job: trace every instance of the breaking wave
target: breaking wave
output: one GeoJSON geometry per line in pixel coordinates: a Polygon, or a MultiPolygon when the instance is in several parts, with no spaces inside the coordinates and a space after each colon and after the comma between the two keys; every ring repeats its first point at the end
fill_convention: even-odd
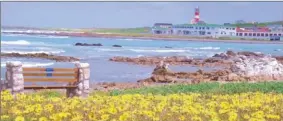
{"type": "Polygon", "coordinates": [[[189,52],[189,50],[175,49],[166,50],[168,49],[164,50],[166,49],[129,49],[130,51],[139,52],[152,52],[165,53],[180,52],[189,52]]]}
{"type": "Polygon", "coordinates": [[[221,48],[219,47],[199,47],[201,48],[197,48],[195,49],[206,50],[219,50],[221,48]]]}
{"type": "Polygon", "coordinates": [[[34,54],[39,53],[52,54],[56,54],[66,52],[64,50],[50,51],[12,51],[2,50],[1,53],[12,53],[27,54],[34,54]]]}
{"type": "MultiPolygon", "coordinates": [[[[41,67],[50,66],[54,64],[55,63],[42,63],[28,62],[23,62],[23,67],[41,67]]],[[[1,67],[5,67],[6,65],[6,61],[5,63],[1,63],[1,67]]]]}
{"type": "Polygon", "coordinates": [[[31,43],[25,40],[17,40],[15,41],[1,41],[1,44],[6,45],[30,45],[31,43]]]}

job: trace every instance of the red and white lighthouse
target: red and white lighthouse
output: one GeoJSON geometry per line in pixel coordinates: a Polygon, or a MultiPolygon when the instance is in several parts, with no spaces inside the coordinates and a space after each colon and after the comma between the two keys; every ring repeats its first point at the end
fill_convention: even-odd
{"type": "Polygon", "coordinates": [[[199,13],[199,7],[198,7],[196,8],[195,9],[195,17],[194,18],[196,23],[198,23],[200,18],[199,13]]]}
{"type": "Polygon", "coordinates": [[[196,7],[195,10],[194,18],[192,19],[191,23],[194,24],[198,23],[200,20],[200,14],[199,7],[196,7]]]}

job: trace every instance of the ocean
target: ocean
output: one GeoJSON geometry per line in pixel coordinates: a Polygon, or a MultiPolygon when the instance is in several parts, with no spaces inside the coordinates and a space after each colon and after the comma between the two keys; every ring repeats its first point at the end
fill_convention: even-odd
{"type": "MultiPolygon", "coordinates": [[[[1,34],[1,53],[10,53],[14,52],[21,53],[45,53],[59,55],[72,56],[81,59],[81,62],[86,62],[90,64],[91,74],[91,82],[132,82],[149,77],[154,67],[155,66],[144,66],[125,63],[113,62],[109,61],[109,57],[118,56],[137,57],[142,56],[186,56],[194,58],[209,57],[215,54],[225,52],[228,50],[239,51],[244,51],[261,52],[267,54],[283,56],[283,44],[260,44],[239,43],[217,42],[206,42],[186,41],[172,40],[174,41],[162,40],[129,39],[101,38],[71,37],[65,36],[53,36],[31,35],[1,34]],[[74,46],[77,42],[93,44],[101,43],[103,46],[99,47],[91,46],[74,46]],[[111,46],[116,44],[122,46],[121,48],[113,47],[111,46]],[[167,46],[173,48],[164,48],[167,46]]],[[[25,67],[74,67],[74,64],[70,62],[57,62],[49,60],[41,59],[13,58],[1,58],[1,78],[5,78],[5,63],[8,61],[21,61],[25,67]]],[[[195,71],[199,68],[187,66],[169,66],[175,71],[195,71]]]]}

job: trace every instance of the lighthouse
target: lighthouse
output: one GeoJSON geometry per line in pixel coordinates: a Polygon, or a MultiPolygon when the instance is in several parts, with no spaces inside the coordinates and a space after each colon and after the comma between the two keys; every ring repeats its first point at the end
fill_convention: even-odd
{"type": "Polygon", "coordinates": [[[199,7],[196,7],[195,10],[194,18],[191,20],[191,24],[197,24],[200,20],[200,14],[199,7]]]}

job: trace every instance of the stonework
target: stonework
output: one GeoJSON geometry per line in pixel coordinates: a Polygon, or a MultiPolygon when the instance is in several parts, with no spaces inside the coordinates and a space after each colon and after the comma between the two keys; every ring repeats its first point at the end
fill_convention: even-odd
{"type": "Polygon", "coordinates": [[[6,65],[7,70],[6,73],[6,80],[8,85],[6,86],[11,89],[12,93],[12,94],[21,93],[24,91],[24,81],[23,74],[22,63],[18,61],[13,61],[15,62],[7,62],[6,65]]]}
{"type": "Polygon", "coordinates": [[[79,70],[79,77],[78,77],[79,79],[77,83],[76,82],[77,88],[69,89],[67,89],[67,96],[70,97],[76,96],[83,97],[87,97],[89,93],[89,88],[90,88],[89,84],[91,83],[89,83],[90,77],[90,71],[89,64],[87,63],[75,63],[75,65],[79,70]]]}

